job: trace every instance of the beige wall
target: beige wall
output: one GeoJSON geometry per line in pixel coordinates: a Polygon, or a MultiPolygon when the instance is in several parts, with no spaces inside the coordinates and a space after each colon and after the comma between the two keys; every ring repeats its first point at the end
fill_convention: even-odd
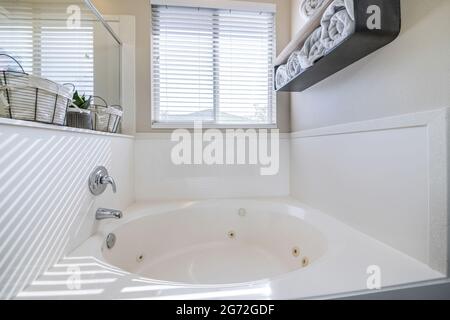
{"type": "MultiPolygon", "coordinates": [[[[146,132],[157,131],[151,129],[151,95],[150,90],[151,86],[150,67],[150,33],[151,17],[150,0],[91,0],[103,15],[130,15],[135,16],[136,20],[136,102],[137,106],[136,115],[137,132],[146,132]]],[[[277,3],[277,52],[281,51],[286,44],[290,41],[290,35],[291,23],[290,18],[291,0],[253,0],[254,2],[277,3]]],[[[282,132],[290,132],[290,95],[285,93],[280,93],[278,96],[278,123],[282,132]]]]}
{"type": "MultiPolygon", "coordinates": [[[[450,107],[450,0],[402,0],[402,31],[398,39],[394,42],[315,86],[301,93],[293,93],[291,99],[291,127],[293,132],[308,129],[350,122],[366,120],[445,107],[450,107]]],[[[302,22],[298,13],[298,0],[292,0],[292,31],[297,32],[302,22]]]]}

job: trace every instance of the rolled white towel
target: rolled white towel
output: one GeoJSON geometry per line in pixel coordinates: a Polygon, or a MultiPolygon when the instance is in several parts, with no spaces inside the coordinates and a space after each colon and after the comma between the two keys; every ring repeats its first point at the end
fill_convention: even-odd
{"type": "Polygon", "coordinates": [[[325,1],[326,0],[302,0],[300,6],[300,12],[303,17],[307,19],[308,19],[314,15],[323,5],[325,1]]]}
{"type": "Polygon", "coordinates": [[[349,36],[355,32],[354,0],[335,0],[326,10],[321,20],[322,32],[321,39],[323,44],[327,51],[333,49],[349,36]]]}
{"type": "Polygon", "coordinates": [[[300,51],[294,51],[290,56],[287,63],[287,73],[289,78],[293,78],[299,74],[301,73],[302,69],[300,63],[300,51]]]}
{"type": "Polygon", "coordinates": [[[287,65],[284,64],[284,65],[279,66],[276,72],[276,89],[278,89],[284,86],[290,79],[287,73],[287,65]]]}
{"type": "Polygon", "coordinates": [[[303,47],[300,53],[299,60],[302,69],[306,69],[312,66],[318,59],[322,58],[325,54],[325,48],[321,40],[322,30],[320,26],[309,36],[305,42],[303,47]]]}

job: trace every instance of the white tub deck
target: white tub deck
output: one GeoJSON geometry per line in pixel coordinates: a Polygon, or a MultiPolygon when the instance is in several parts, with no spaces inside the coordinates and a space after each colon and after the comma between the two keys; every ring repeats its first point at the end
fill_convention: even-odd
{"type": "MultiPolygon", "coordinates": [[[[61,260],[26,289],[18,295],[16,299],[205,299],[310,299],[338,295],[367,290],[367,267],[376,265],[381,269],[382,288],[434,280],[445,279],[444,275],[431,269],[427,265],[416,260],[343,224],[329,216],[306,207],[291,198],[260,200],[256,199],[251,201],[272,201],[295,208],[299,208],[299,217],[315,227],[326,237],[328,244],[327,252],[319,259],[306,268],[301,269],[265,280],[229,285],[195,285],[153,280],[125,271],[106,263],[100,249],[104,240],[104,235],[114,230],[121,224],[138,219],[148,211],[157,212],[190,206],[188,202],[139,204],[127,210],[124,221],[107,223],[102,227],[100,232],[89,239],[79,248],[61,260]]],[[[229,274],[233,273],[232,266],[220,260],[215,260],[216,273],[227,270],[229,274]]],[[[218,281],[227,281],[227,274],[217,276],[218,281]]],[[[237,251],[233,254],[245,256],[247,251],[242,248],[242,252],[237,251]]],[[[275,264],[268,266],[279,272],[281,267],[275,264]]],[[[268,258],[262,253],[257,257],[262,261],[268,258]]],[[[205,272],[205,277],[210,279],[214,274],[205,272]]],[[[168,270],[158,269],[162,274],[168,270]]],[[[152,270],[153,275],[157,270],[152,270]]]]}

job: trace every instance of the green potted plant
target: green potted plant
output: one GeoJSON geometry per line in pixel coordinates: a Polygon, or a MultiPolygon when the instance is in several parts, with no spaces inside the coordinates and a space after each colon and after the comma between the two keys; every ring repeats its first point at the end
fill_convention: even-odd
{"type": "Polygon", "coordinates": [[[93,129],[92,113],[90,109],[92,100],[92,96],[86,97],[86,94],[80,95],[76,90],[73,96],[72,104],[69,108],[67,114],[67,126],[77,128],[94,130],[93,129]]]}
{"type": "Polygon", "coordinates": [[[92,98],[90,95],[89,98],[86,98],[86,96],[84,93],[81,97],[78,92],[79,91],[75,91],[73,97],[73,104],[77,106],[78,108],[86,110],[90,108],[92,98]]]}

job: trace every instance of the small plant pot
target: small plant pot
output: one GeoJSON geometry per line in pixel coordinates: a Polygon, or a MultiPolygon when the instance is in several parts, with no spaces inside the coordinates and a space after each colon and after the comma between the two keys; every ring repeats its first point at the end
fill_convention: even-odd
{"type": "Polygon", "coordinates": [[[67,111],[67,126],[75,128],[86,129],[93,130],[93,119],[92,112],[89,110],[73,109],[72,108],[67,111]]]}

